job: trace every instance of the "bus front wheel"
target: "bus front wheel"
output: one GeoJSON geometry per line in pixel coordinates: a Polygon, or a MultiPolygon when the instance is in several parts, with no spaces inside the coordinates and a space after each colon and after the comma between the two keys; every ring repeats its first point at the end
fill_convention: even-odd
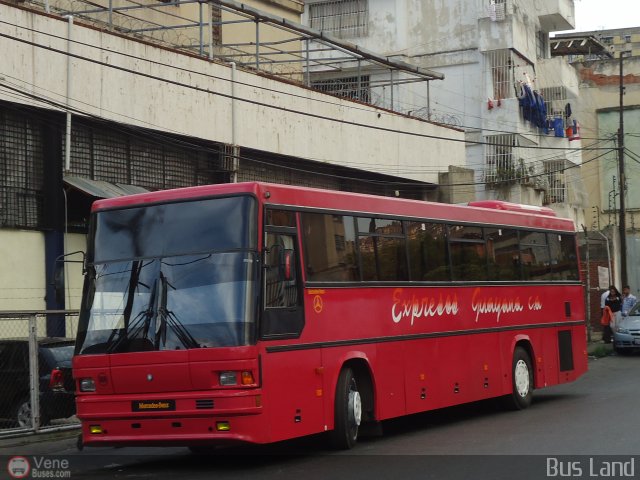
{"type": "Polygon", "coordinates": [[[517,346],[514,351],[512,366],[512,393],[505,398],[507,407],[513,410],[520,410],[529,407],[532,401],[533,391],[533,372],[531,359],[528,353],[523,347],[517,346]]]}
{"type": "Polygon", "coordinates": [[[350,449],[356,444],[358,436],[358,431],[362,418],[362,401],[354,373],[351,367],[345,367],[340,373],[336,389],[335,408],[335,421],[334,430],[330,432],[330,440],[333,447],[339,449],[350,449]]]}

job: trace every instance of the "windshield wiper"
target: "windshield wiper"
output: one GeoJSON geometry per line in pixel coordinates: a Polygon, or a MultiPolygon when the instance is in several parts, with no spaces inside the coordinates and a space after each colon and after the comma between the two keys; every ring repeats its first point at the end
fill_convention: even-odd
{"type": "Polygon", "coordinates": [[[168,286],[174,287],[170,285],[167,279],[161,271],[160,273],[160,280],[162,285],[160,305],[158,309],[158,315],[160,320],[158,328],[156,332],[156,339],[155,344],[159,345],[161,340],[166,345],[166,335],[167,325],[170,327],[185,348],[200,348],[200,344],[195,339],[188,331],[182,322],[180,322],[174,313],[167,308],[168,286]]]}
{"type": "MultiPolygon", "coordinates": [[[[147,338],[150,324],[154,314],[154,306],[156,302],[156,296],[158,283],[156,280],[150,293],[150,299],[147,308],[139,312],[132,321],[127,321],[128,317],[125,317],[125,327],[121,332],[119,337],[113,342],[113,337],[121,330],[114,329],[107,343],[107,352],[111,353],[117,350],[125,341],[135,339],[141,331],[143,332],[142,339],[147,338]]],[[[130,308],[129,315],[131,310],[130,308]]]]}

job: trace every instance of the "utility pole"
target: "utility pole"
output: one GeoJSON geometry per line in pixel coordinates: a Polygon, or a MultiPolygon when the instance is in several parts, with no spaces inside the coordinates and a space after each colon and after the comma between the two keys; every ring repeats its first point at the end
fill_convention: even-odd
{"type": "Polygon", "coordinates": [[[590,270],[589,233],[586,226],[582,225],[585,235],[586,261],[586,283],[585,287],[586,309],[586,320],[587,338],[587,342],[592,342],[591,308],[591,287],[590,270]]]}
{"type": "Polygon", "coordinates": [[[623,53],[621,50],[619,68],[620,84],[619,88],[620,102],[618,140],[618,157],[619,179],[619,225],[620,247],[620,254],[621,276],[622,286],[627,285],[628,281],[627,271],[626,224],[625,197],[625,178],[624,155],[624,119],[623,110],[624,106],[623,102],[624,90],[623,67],[623,53]]]}

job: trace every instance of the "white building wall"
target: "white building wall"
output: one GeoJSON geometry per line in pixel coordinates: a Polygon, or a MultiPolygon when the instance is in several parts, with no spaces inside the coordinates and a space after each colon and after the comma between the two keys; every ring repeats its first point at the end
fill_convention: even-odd
{"type": "MultiPolygon", "coordinates": [[[[493,14],[490,0],[468,0],[425,2],[414,0],[369,0],[369,22],[367,35],[349,40],[368,49],[379,51],[416,65],[438,71],[445,75],[444,81],[430,81],[428,93],[426,84],[412,84],[394,89],[394,107],[412,115],[465,128],[468,141],[488,142],[495,135],[516,134],[518,144],[523,146],[514,156],[514,163],[524,162],[528,173],[543,174],[546,161],[565,160],[580,164],[579,150],[554,150],[560,148],[580,148],[580,142],[546,136],[542,130],[522,118],[515,87],[518,81],[530,82],[533,88],[539,90],[546,87],[566,87],[569,102],[577,97],[577,77],[564,58],[540,59],[538,53],[549,54],[541,40],[547,33],[574,21],[573,0],[544,0],[533,2],[522,0],[505,0],[504,16],[493,14]],[[499,93],[494,90],[495,74],[491,72],[490,57],[494,51],[510,52],[513,77],[507,90],[499,93]]],[[[539,182],[524,180],[525,185],[515,184],[508,188],[492,189],[483,185],[486,146],[469,144],[466,148],[467,166],[476,170],[476,187],[478,198],[496,198],[540,205],[545,198],[539,182]]],[[[578,211],[571,206],[565,213],[578,211]]]]}
{"type": "MultiPolygon", "coordinates": [[[[53,279],[46,279],[45,266],[45,233],[35,231],[8,229],[0,229],[0,256],[2,263],[0,270],[0,312],[33,311],[46,311],[46,284],[53,279]]],[[[80,306],[81,296],[84,277],[82,271],[83,267],[82,263],[65,263],[66,288],[65,293],[66,310],[78,310],[80,306]]],[[[26,337],[28,333],[28,318],[0,320],[0,338],[26,337]]],[[[82,234],[66,234],[65,252],[86,251],[86,236],[82,234]]],[[[77,316],[66,316],[65,321],[65,330],[67,338],[74,338],[77,331],[77,316]]],[[[38,336],[46,336],[46,320],[44,316],[37,316],[38,336]]],[[[82,255],[69,257],[70,260],[82,260],[82,255]]]]}
{"type": "MultiPolygon", "coordinates": [[[[237,141],[240,146],[296,157],[375,171],[411,179],[437,183],[437,171],[445,171],[448,165],[464,165],[464,144],[448,140],[461,140],[464,133],[336,98],[266,77],[239,71],[237,78],[237,141]]],[[[225,143],[232,142],[230,67],[196,58],[93,29],[74,26],[72,52],[82,58],[72,58],[72,106],[87,113],[115,121],[225,143]]],[[[0,4],[0,15],[6,23],[0,26],[2,33],[59,50],[54,52],[6,38],[0,38],[0,49],[3,53],[3,71],[12,73],[5,81],[19,88],[65,103],[67,22],[0,4]],[[52,35],[38,33],[7,25],[14,24],[52,35]]],[[[16,102],[16,97],[1,90],[0,98],[16,102]]],[[[24,103],[35,103],[24,98],[24,103]]]]}
{"type": "Polygon", "coordinates": [[[2,259],[2,266],[0,270],[0,311],[33,310],[45,310],[45,299],[46,288],[45,271],[45,253],[44,234],[40,232],[8,229],[0,229],[0,259],[2,259]]]}
{"type": "MultiPolygon", "coordinates": [[[[65,300],[66,309],[71,310],[80,310],[81,298],[84,278],[83,273],[83,263],[76,263],[84,258],[81,254],[67,256],[66,258],[71,261],[65,263],[65,277],[66,281],[65,300]]],[[[74,252],[86,252],[87,248],[87,237],[83,234],[65,234],[65,254],[70,254],[74,252]]]]}

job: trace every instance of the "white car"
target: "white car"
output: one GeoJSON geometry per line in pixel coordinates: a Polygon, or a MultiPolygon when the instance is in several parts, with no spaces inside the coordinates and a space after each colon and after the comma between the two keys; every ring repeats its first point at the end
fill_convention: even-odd
{"type": "Polygon", "coordinates": [[[614,331],[614,348],[616,353],[624,355],[628,354],[637,349],[640,349],[640,301],[632,308],[627,316],[622,318],[616,325],[614,331]]]}

